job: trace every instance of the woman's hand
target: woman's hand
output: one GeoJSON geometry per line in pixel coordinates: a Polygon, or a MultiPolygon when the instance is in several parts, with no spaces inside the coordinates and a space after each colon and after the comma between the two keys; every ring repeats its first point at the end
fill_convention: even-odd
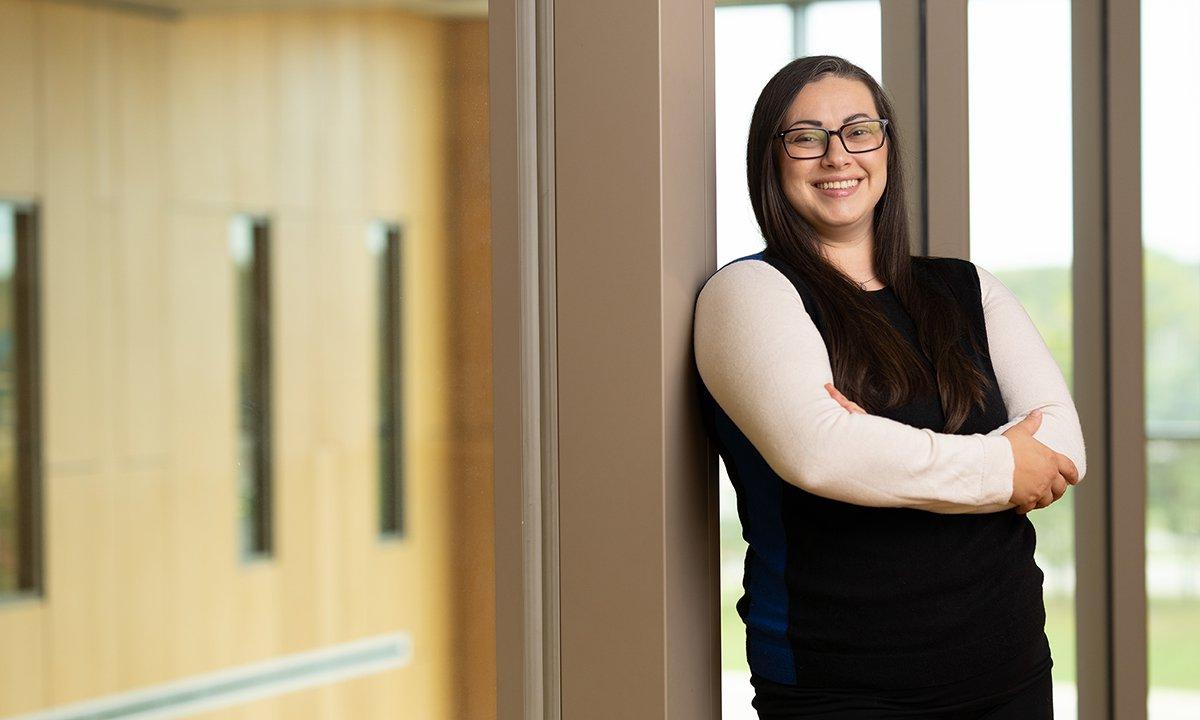
{"type": "Polygon", "coordinates": [[[826,383],[824,387],[831,396],[841,404],[844,408],[853,413],[868,414],[864,409],[844,396],[832,383],[826,383]]]}
{"type": "MultiPolygon", "coordinates": [[[[1065,455],[1054,451],[1032,437],[1042,422],[1040,410],[1036,410],[1004,433],[1013,446],[1016,468],[1014,472],[1014,491],[1010,502],[1017,504],[1017,514],[1025,514],[1034,509],[1046,508],[1064,495],[1068,486],[1078,484],[1078,471],[1073,461],[1065,455]]],[[[847,398],[831,383],[826,383],[824,387],[831,396],[848,411],[854,413],[869,414],[860,406],[847,398]]]]}
{"type": "Polygon", "coordinates": [[[1024,514],[1033,509],[1046,507],[1062,497],[1065,493],[1068,486],[1078,484],[1078,472],[1074,462],[1064,456],[1066,470],[1060,469],[1060,473],[1052,482],[1051,486],[1037,501],[1024,504],[1018,507],[1018,514],[1024,514]]]}
{"type": "Polygon", "coordinates": [[[1075,485],[1078,481],[1078,470],[1070,458],[1047,447],[1033,437],[1041,422],[1041,411],[1036,409],[1024,419],[1003,433],[1012,444],[1015,462],[1014,489],[1010,502],[1016,504],[1018,514],[1024,514],[1033,509],[1047,507],[1065,494],[1068,485],[1075,485]]]}

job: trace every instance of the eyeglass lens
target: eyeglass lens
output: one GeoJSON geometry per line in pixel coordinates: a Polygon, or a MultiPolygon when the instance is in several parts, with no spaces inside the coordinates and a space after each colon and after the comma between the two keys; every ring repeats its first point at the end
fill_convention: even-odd
{"type": "MultiPolygon", "coordinates": [[[[788,132],[782,137],[789,156],[798,159],[820,157],[825,154],[831,134],[821,128],[799,128],[788,132]]],[[[843,127],[841,134],[842,141],[849,152],[863,152],[873,150],[882,146],[884,138],[883,123],[876,121],[866,121],[843,127]]]]}

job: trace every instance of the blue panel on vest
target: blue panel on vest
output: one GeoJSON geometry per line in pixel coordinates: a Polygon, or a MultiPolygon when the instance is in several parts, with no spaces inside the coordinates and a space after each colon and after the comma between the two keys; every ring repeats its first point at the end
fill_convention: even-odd
{"type": "MultiPolygon", "coordinates": [[[[794,683],[796,679],[794,655],[787,634],[789,613],[785,579],[787,544],[782,515],[783,480],[775,473],[736,425],[706,391],[706,398],[712,405],[717,439],[725,465],[738,496],[739,513],[745,539],[749,545],[745,564],[744,595],[736,607],[747,628],[746,653],[751,672],[778,683],[794,683]]],[[[743,260],[763,260],[762,251],[730,261],[727,265],[743,260]]]]}
{"type": "Polygon", "coordinates": [[[726,468],[737,493],[744,538],[748,544],[744,581],[745,595],[738,605],[738,611],[747,627],[747,657],[751,671],[779,683],[794,683],[796,679],[793,653],[787,638],[789,612],[785,579],[787,546],[782,515],[782,481],[770,468],[728,416],[716,406],[716,430],[726,468]]]}

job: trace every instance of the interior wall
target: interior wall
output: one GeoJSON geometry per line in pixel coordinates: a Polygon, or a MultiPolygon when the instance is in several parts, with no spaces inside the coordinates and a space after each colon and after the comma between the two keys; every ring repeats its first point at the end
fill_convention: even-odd
{"type": "Polygon", "coordinates": [[[456,592],[455,646],[460,649],[463,662],[456,666],[456,686],[463,697],[458,718],[492,718],[496,717],[494,503],[493,484],[492,275],[488,45],[488,21],[459,20],[448,23],[446,85],[449,90],[449,143],[447,153],[452,171],[448,192],[452,199],[450,224],[454,295],[452,338],[453,364],[462,383],[453,394],[457,459],[454,466],[460,469],[456,518],[456,592]]]}
{"type": "Polygon", "coordinates": [[[36,199],[42,207],[45,597],[0,604],[0,715],[26,712],[371,635],[404,630],[414,639],[410,666],[196,717],[426,717],[484,717],[495,701],[492,682],[463,692],[454,684],[493,677],[490,427],[490,340],[487,331],[487,206],[473,199],[487,179],[487,152],[447,162],[449,134],[475,133],[468,110],[486,125],[486,26],[384,10],[207,14],[168,19],[75,4],[0,0],[0,198],[36,199]],[[275,557],[248,564],[239,558],[235,467],[237,386],[228,223],[236,212],[263,213],[272,219],[275,557]],[[406,243],[405,307],[408,537],[398,542],[377,539],[376,517],[373,266],[365,244],[367,222],[377,218],[400,221],[406,243]]]}

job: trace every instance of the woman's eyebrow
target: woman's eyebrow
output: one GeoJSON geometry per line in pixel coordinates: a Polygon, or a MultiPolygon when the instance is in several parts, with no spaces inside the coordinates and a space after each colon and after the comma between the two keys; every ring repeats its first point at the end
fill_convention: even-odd
{"type": "MultiPolygon", "coordinates": [[[[794,121],[790,127],[801,124],[808,124],[820,127],[823,125],[820,121],[807,119],[794,121]]],[[[842,119],[843,124],[847,123],[856,118],[861,117],[870,117],[865,113],[860,112],[842,119]]]]}

